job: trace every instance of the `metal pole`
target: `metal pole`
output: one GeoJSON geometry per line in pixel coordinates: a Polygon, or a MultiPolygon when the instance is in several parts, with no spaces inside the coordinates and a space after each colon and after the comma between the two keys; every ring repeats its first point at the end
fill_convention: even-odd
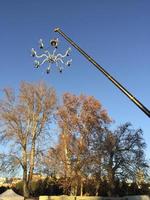
{"type": "Polygon", "coordinates": [[[149,117],[150,117],[150,110],[149,110],[137,99],[124,87],[116,80],[102,67],[91,57],[83,50],[74,42],[59,28],[55,28],[54,31],[59,33],[61,35],[73,46],[88,60],[100,71],[108,78],[111,82],[125,94],[134,104],[138,107],[149,117]]]}

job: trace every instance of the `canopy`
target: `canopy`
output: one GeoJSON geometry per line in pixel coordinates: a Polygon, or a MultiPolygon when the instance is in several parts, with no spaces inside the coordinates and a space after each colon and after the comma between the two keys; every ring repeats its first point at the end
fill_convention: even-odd
{"type": "Polygon", "coordinates": [[[24,197],[15,193],[12,189],[9,189],[7,190],[1,194],[0,195],[0,200],[24,200],[24,197]]]}

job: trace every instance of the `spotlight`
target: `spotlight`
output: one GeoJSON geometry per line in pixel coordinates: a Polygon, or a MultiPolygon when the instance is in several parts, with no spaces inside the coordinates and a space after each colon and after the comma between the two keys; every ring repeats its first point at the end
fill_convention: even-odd
{"type": "Polygon", "coordinates": [[[40,66],[40,62],[36,60],[34,62],[36,68],[38,68],[40,66]]]}
{"type": "Polygon", "coordinates": [[[36,52],[33,47],[31,50],[31,56],[34,57],[35,57],[36,53],[36,52]]]}
{"type": "Polygon", "coordinates": [[[50,67],[51,66],[47,67],[46,72],[48,75],[50,72],[50,67]]]}
{"type": "Polygon", "coordinates": [[[40,49],[43,49],[44,47],[43,40],[41,38],[39,41],[39,45],[40,49]]]}
{"type": "Polygon", "coordinates": [[[72,61],[72,59],[66,62],[67,67],[68,66],[70,66],[72,61]]]}
{"type": "Polygon", "coordinates": [[[62,73],[63,69],[60,65],[59,70],[59,72],[62,73]]]}
{"type": "Polygon", "coordinates": [[[51,46],[54,46],[52,47],[57,48],[59,43],[58,38],[56,39],[52,39],[50,42],[51,46]]]}

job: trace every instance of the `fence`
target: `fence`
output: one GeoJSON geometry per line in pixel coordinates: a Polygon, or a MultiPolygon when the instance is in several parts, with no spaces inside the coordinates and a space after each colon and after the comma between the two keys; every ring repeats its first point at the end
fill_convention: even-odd
{"type": "Polygon", "coordinates": [[[131,196],[117,197],[104,197],[88,196],[71,196],[64,195],[60,196],[41,196],[40,195],[39,200],[150,200],[150,197],[146,195],[131,196]]]}

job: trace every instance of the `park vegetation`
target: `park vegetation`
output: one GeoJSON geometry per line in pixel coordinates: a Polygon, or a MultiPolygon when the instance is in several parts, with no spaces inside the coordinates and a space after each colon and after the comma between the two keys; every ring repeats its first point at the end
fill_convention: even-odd
{"type": "Polygon", "coordinates": [[[1,146],[10,147],[1,149],[0,156],[0,169],[2,174],[20,174],[22,171],[22,181],[14,186],[14,190],[26,197],[42,195],[42,194],[55,195],[65,194],[70,195],[84,195],[121,196],[129,194],[149,194],[148,173],[148,163],[145,157],[145,151],[146,145],[143,137],[143,133],[141,129],[134,129],[130,122],[126,122],[115,128],[110,127],[115,124],[106,110],[102,106],[100,102],[91,96],[79,95],[79,96],[68,93],[63,94],[62,99],[58,105],[55,90],[46,85],[43,81],[35,84],[31,83],[23,82],[20,85],[20,89],[17,96],[10,88],[4,88],[4,96],[0,102],[0,121],[1,129],[0,136],[1,146]],[[47,178],[35,181],[33,178],[35,172],[47,178]],[[55,138],[55,142],[51,141],[55,138]]]}

